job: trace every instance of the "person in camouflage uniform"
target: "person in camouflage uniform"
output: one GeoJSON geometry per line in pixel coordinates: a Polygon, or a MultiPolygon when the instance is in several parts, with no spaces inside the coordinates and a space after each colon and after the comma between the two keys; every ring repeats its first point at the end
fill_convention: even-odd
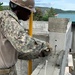
{"type": "Polygon", "coordinates": [[[20,59],[27,60],[34,59],[36,58],[48,56],[51,51],[49,45],[45,42],[32,37],[32,39],[28,34],[26,30],[25,32],[25,29],[20,25],[20,21],[18,20],[23,20],[25,21],[29,19],[31,12],[35,11],[34,10],[33,7],[34,9],[34,0],[10,0],[10,2],[9,2],[11,10],[0,11],[0,75],[17,75],[15,68],[15,64],[16,64],[18,58],[20,59]],[[24,16],[25,14],[25,18],[24,16]]]}

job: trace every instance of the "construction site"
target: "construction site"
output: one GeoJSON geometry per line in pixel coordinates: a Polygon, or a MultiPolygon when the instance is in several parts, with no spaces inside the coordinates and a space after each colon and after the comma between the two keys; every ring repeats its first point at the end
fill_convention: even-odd
{"type": "MultiPolygon", "coordinates": [[[[35,37],[39,39],[44,41],[49,42],[49,43],[52,48],[52,54],[49,55],[49,56],[42,58],[32,60],[32,71],[31,75],[72,75],[70,74],[75,75],[74,70],[74,63],[75,61],[74,56],[75,50],[74,52],[75,47],[74,45],[75,41],[74,43],[75,39],[75,23],[70,21],[68,18],[49,18],[49,21],[33,21],[33,37],[35,37]]],[[[28,73],[28,61],[22,60],[18,60],[17,65],[16,63],[16,67],[18,75],[27,75],[28,73]]],[[[28,29],[29,28],[28,25],[29,24],[28,21],[24,22],[22,20],[22,24],[21,25],[28,29]]]]}
{"type": "MultiPolygon", "coordinates": [[[[33,12],[30,10],[29,10],[30,8],[27,9],[27,6],[26,8],[28,11],[26,12],[30,11],[30,16],[27,16],[30,18],[24,21],[22,20],[17,21],[12,15],[12,19],[13,17],[17,22],[18,25],[19,24],[20,24],[21,28],[22,28],[28,31],[28,33],[29,37],[33,37],[40,40],[47,42],[48,42],[49,46],[50,44],[51,49],[51,53],[48,55],[44,57],[40,57],[35,59],[27,60],[22,60],[17,58],[18,60],[16,64],[17,75],[75,75],[75,22],[70,20],[69,18],[57,18],[54,13],[51,17],[48,15],[46,15],[51,13],[50,12],[48,13],[46,12],[48,11],[44,11],[46,13],[48,14],[44,14],[42,14],[46,16],[44,17],[49,17],[47,21],[43,20],[33,20],[33,12]],[[20,21],[20,23],[18,23],[18,22],[20,21]],[[54,17],[52,17],[53,16],[54,14],[54,17]]],[[[11,4],[12,3],[16,4],[18,8],[20,3],[20,1],[18,5],[15,0],[12,0],[11,0],[11,4]],[[15,1],[15,3],[13,2],[15,1]]],[[[13,19],[13,22],[14,23],[10,22],[11,24],[16,23],[13,19]]],[[[11,28],[17,28],[15,27],[17,26],[13,27],[14,26],[10,27],[11,28]]],[[[37,16],[37,14],[35,18],[39,17],[37,16]]],[[[16,12],[18,13],[18,9],[16,12]]],[[[24,2],[27,0],[22,1],[24,2]]],[[[23,9],[24,9],[24,8],[22,5],[23,9]]],[[[54,9],[52,8],[51,8],[52,10],[54,9]]],[[[43,11],[44,9],[43,8],[42,13],[43,11]]],[[[5,22],[1,23],[2,24],[5,22]]],[[[14,49],[16,50],[15,47],[14,49]]],[[[8,10],[10,10],[9,8],[8,10]]],[[[7,25],[6,23],[5,25],[7,25]]],[[[24,40],[26,40],[25,38],[24,40]]],[[[27,45],[26,43],[25,45],[27,45]]],[[[2,75],[4,75],[3,73],[2,75]]],[[[9,28],[9,25],[8,27],[9,28]]]]}

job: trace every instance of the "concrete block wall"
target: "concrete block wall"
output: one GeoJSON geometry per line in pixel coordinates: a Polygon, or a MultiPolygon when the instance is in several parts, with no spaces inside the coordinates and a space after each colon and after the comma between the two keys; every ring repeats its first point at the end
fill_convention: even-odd
{"type": "MultiPolygon", "coordinates": [[[[33,21],[33,34],[41,33],[45,33],[48,32],[48,21],[33,21]]],[[[26,29],[29,29],[29,21],[21,21],[21,25],[26,29]]]]}
{"type": "Polygon", "coordinates": [[[65,52],[62,63],[61,68],[61,70],[60,75],[64,75],[65,68],[68,64],[68,57],[69,49],[71,48],[72,40],[72,34],[71,30],[72,22],[69,22],[67,26],[67,28],[65,38],[65,52]]]}
{"type": "Polygon", "coordinates": [[[65,33],[67,28],[67,24],[69,21],[69,19],[65,18],[49,18],[48,26],[48,30],[51,32],[54,32],[65,33]]]}
{"type": "Polygon", "coordinates": [[[68,19],[60,18],[49,18],[48,26],[49,34],[49,42],[55,52],[55,50],[58,52],[62,50],[65,50],[65,42],[66,40],[65,39],[67,27],[69,20],[68,19]]]}
{"type": "Polygon", "coordinates": [[[65,55],[62,56],[64,57],[62,61],[62,62],[60,75],[64,75],[65,68],[67,64],[67,59],[69,50],[71,47],[72,41],[72,37],[71,26],[71,22],[69,22],[69,19],[59,18],[49,18],[48,28],[49,32],[49,42],[51,45],[55,53],[56,51],[57,53],[62,50],[65,50],[65,55]]]}
{"type": "MultiPolygon", "coordinates": [[[[24,60],[19,60],[19,58],[16,64],[17,75],[28,75],[28,61],[24,60]]],[[[32,72],[37,66],[38,64],[39,66],[40,61],[44,59],[42,58],[37,58],[39,59],[32,60],[33,65],[32,66],[32,72]]]]}
{"type": "Polygon", "coordinates": [[[54,52],[58,53],[59,52],[62,50],[65,50],[65,40],[66,42],[65,37],[65,33],[52,32],[50,32],[49,35],[49,42],[54,52]]]}

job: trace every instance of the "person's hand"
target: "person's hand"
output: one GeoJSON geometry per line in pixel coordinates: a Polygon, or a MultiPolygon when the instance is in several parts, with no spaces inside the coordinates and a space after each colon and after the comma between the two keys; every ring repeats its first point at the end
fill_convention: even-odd
{"type": "Polygon", "coordinates": [[[52,49],[49,44],[50,43],[46,43],[46,47],[42,49],[39,55],[40,57],[44,57],[49,55],[50,54],[52,49]]]}

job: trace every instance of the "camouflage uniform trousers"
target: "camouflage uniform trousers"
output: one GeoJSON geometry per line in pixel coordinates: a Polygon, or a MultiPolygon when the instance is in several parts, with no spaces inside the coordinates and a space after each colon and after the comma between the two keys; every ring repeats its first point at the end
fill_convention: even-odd
{"type": "MultiPolygon", "coordinates": [[[[11,68],[9,73],[7,73],[5,74],[6,73],[0,74],[1,75],[17,75],[17,72],[15,66],[11,68]]],[[[0,68],[0,70],[1,70],[1,69],[0,68]]]]}

